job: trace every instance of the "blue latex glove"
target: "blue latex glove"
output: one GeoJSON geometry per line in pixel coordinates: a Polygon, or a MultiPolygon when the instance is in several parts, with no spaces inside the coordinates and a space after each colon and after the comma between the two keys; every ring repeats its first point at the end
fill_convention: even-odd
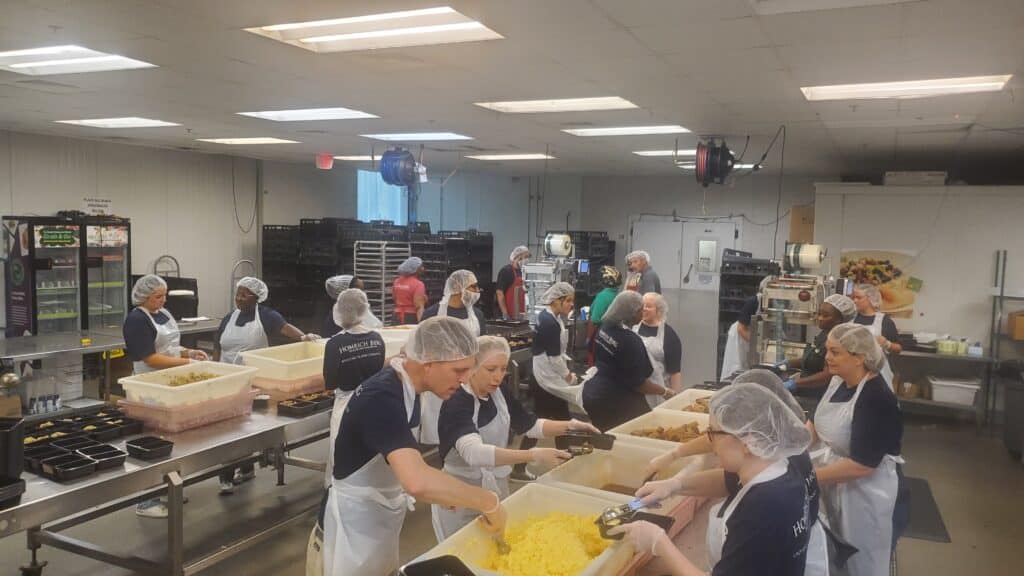
{"type": "Polygon", "coordinates": [[[793,392],[797,390],[797,385],[794,379],[787,379],[783,384],[787,391],[793,392]]]}

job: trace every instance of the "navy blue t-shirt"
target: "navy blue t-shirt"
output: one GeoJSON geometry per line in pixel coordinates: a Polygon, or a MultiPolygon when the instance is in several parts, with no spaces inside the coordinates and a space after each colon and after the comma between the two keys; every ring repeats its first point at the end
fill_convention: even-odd
{"type": "Polygon", "coordinates": [[[339,333],[342,329],[342,327],[338,326],[334,321],[333,311],[328,313],[324,319],[320,335],[325,338],[329,338],[339,333]]]}
{"type": "MultiPolygon", "coordinates": [[[[279,334],[287,322],[281,314],[272,308],[265,306],[258,307],[261,322],[264,332],[268,339],[279,334]]],[[[255,310],[240,311],[234,326],[241,327],[255,320],[255,310]]],[[[233,313],[233,312],[223,317],[216,335],[216,342],[219,344],[221,338],[233,313]]]]}
{"type": "MultiPolygon", "coordinates": [[[[894,322],[889,315],[884,315],[882,319],[881,335],[891,342],[898,342],[899,334],[894,322]]],[[[872,326],[876,316],[865,316],[858,313],[853,322],[860,325],[868,326],[872,326]]]]}
{"type": "MultiPolygon", "coordinates": [[[[903,431],[902,418],[897,399],[881,376],[877,376],[861,384],[864,388],[857,400],[853,414],[850,453],[851,459],[865,466],[875,468],[880,464],[885,455],[890,454],[895,456],[900,454],[903,431]]],[[[828,401],[832,403],[842,403],[849,402],[858,390],[844,385],[838,388],[828,401]]]]}
{"type": "MultiPolygon", "coordinates": [[[[438,421],[439,447],[442,461],[455,446],[456,442],[465,435],[479,433],[479,429],[490,423],[497,415],[497,408],[491,399],[481,399],[476,421],[473,420],[474,401],[473,395],[461,386],[451,397],[442,404],[438,421]]],[[[510,394],[508,389],[503,383],[502,393],[508,407],[510,419],[510,430],[516,434],[524,434],[536,424],[537,417],[524,408],[520,402],[510,394]]],[[[502,449],[507,446],[497,446],[502,449]]]]}
{"type": "MultiPolygon", "coordinates": [[[[156,329],[145,311],[136,306],[127,314],[123,327],[123,335],[126,345],[126,353],[132,361],[141,361],[155,352],[156,329]]],[[[165,324],[171,319],[167,314],[159,311],[151,316],[158,326],[165,324]]]]}
{"type": "Polygon", "coordinates": [[[334,447],[335,461],[333,473],[334,478],[343,479],[354,473],[379,454],[386,458],[393,451],[404,448],[418,449],[418,443],[411,430],[419,426],[420,412],[420,398],[416,396],[411,418],[407,415],[404,400],[404,386],[400,376],[392,367],[386,367],[357,387],[345,410],[334,447]]]}
{"type": "MultiPolygon", "coordinates": [[[[670,375],[681,372],[682,349],[681,340],[673,328],[669,324],[664,324],[664,360],[666,373],[670,375]]],[[[652,337],[657,336],[658,327],[654,326],[650,326],[640,323],[638,330],[638,334],[643,337],[652,337]]],[[[670,383],[665,382],[666,386],[670,383]]]]}
{"type": "MultiPolygon", "coordinates": [[[[464,320],[468,319],[468,313],[466,307],[458,308],[448,307],[447,312],[448,317],[464,320]]],[[[486,335],[486,321],[484,315],[475,305],[473,309],[480,327],[480,335],[486,335]]],[[[421,321],[438,315],[439,308],[439,304],[435,304],[425,309],[421,321]]]]}
{"type": "Polygon", "coordinates": [[[598,371],[593,380],[588,384],[588,388],[595,388],[593,397],[602,397],[603,393],[618,394],[625,392],[632,392],[646,381],[654,371],[641,338],[631,330],[620,325],[603,323],[595,339],[595,358],[598,371]]]}
{"type": "Polygon", "coordinates": [[[330,390],[339,389],[346,391],[355,390],[361,383],[377,373],[383,368],[386,357],[384,340],[376,331],[355,334],[345,332],[336,334],[326,343],[324,356],[323,371],[326,388],[330,390]]]}
{"type": "MultiPolygon", "coordinates": [[[[817,517],[817,483],[809,457],[805,453],[789,459],[786,472],[780,477],[751,487],[726,522],[727,534],[723,547],[721,560],[713,567],[712,576],[803,576],[810,530],[817,517]]],[[[727,484],[730,494],[719,510],[722,514],[739,490],[738,477],[731,482],[727,473],[727,484]]]]}
{"type": "Polygon", "coordinates": [[[548,356],[556,357],[561,355],[561,332],[562,328],[550,310],[544,310],[539,313],[531,350],[533,356],[544,354],[548,356]]]}
{"type": "Polygon", "coordinates": [[[759,305],[759,298],[755,295],[745,300],[737,316],[737,321],[747,327],[750,327],[752,316],[758,313],[759,305]]]}

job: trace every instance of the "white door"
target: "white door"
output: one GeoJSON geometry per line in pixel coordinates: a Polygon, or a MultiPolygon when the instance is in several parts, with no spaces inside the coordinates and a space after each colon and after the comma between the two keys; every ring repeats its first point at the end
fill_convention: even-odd
{"type": "Polygon", "coordinates": [[[660,279],[663,292],[670,289],[679,289],[681,281],[681,264],[683,229],[682,223],[676,222],[640,221],[633,224],[631,250],[643,250],[649,253],[651,257],[651,265],[658,274],[660,279]]]}

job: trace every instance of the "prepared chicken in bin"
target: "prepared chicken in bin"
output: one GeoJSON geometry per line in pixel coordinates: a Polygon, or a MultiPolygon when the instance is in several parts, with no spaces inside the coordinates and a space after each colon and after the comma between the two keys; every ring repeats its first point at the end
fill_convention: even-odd
{"type": "Polygon", "coordinates": [[[680,426],[672,427],[659,426],[655,428],[644,428],[635,430],[629,433],[634,436],[676,442],[685,442],[691,440],[700,436],[701,432],[698,423],[694,422],[680,426]]]}
{"type": "Polygon", "coordinates": [[[216,374],[205,372],[188,372],[187,374],[174,376],[170,377],[166,384],[167,386],[174,387],[195,383],[211,379],[216,378],[216,374]]]}
{"type": "Polygon", "coordinates": [[[698,398],[692,403],[683,408],[682,411],[709,414],[709,405],[710,397],[705,397],[703,398],[698,398]]]}

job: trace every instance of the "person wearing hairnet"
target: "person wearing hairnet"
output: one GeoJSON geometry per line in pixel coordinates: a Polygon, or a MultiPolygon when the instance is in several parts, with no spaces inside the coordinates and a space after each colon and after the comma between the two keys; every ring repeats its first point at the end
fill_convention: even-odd
{"type": "MultiPolygon", "coordinates": [[[[641,322],[633,329],[641,337],[654,370],[650,378],[652,382],[671,389],[677,393],[682,391],[683,387],[681,371],[682,351],[681,341],[674,329],[667,324],[668,304],[663,296],[655,292],[650,292],[643,295],[643,314],[641,322]]],[[[660,395],[646,395],[647,401],[652,408],[665,401],[660,395]]]]}
{"type": "MultiPolygon", "coordinates": [[[[580,405],[579,393],[580,387],[576,384],[577,376],[570,371],[567,354],[568,333],[562,321],[574,310],[575,288],[566,282],[556,282],[547,289],[539,300],[547,307],[539,313],[531,350],[533,380],[531,390],[537,415],[543,418],[567,421],[570,417],[569,403],[580,405]]],[[[512,475],[513,480],[527,482],[535,480],[535,476],[527,469],[526,463],[516,465],[512,475]]],[[[519,448],[525,450],[536,446],[537,440],[526,435],[519,448]]]]}
{"type": "Polygon", "coordinates": [[[882,296],[877,286],[870,284],[859,284],[854,288],[851,298],[856,307],[857,313],[852,323],[866,326],[872,333],[887,356],[887,365],[882,371],[881,375],[886,378],[890,388],[894,387],[894,376],[888,361],[888,355],[898,354],[903,348],[898,342],[899,334],[894,322],[889,316],[879,311],[882,304],[882,296]]]}
{"type": "Polygon", "coordinates": [[[492,534],[503,533],[507,515],[496,493],[464,482],[425,463],[419,449],[420,402],[423,397],[435,395],[443,400],[450,398],[468,378],[478,352],[477,336],[462,322],[447,316],[425,319],[412,331],[405,346],[405,356],[392,358],[389,365],[359,385],[346,407],[333,448],[335,457],[324,525],[324,574],[328,576],[381,576],[393,574],[399,568],[399,537],[407,510],[412,508],[413,500],[450,507],[473,509],[482,513],[481,528],[492,534]]]}
{"type": "MultiPolygon", "coordinates": [[[[638,494],[642,493],[645,501],[652,504],[675,495],[714,499],[728,497],[739,481],[738,476],[719,467],[695,472],[693,466],[704,467],[700,460],[686,466],[671,478],[648,482],[638,494]]],[[[789,466],[803,476],[807,489],[806,524],[811,527],[804,576],[827,576],[829,572],[829,561],[825,528],[818,519],[820,490],[809,454],[807,450],[789,457],[789,466]]],[[[773,372],[765,369],[752,369],[737,375],[732,382],[736,384],[752,383],[761,386],[772,393],[783,402],[801,422],[806,422],[807,417],[803,409],[790,392],[785,389],[782,379],[773,372]]],[[[706,434],[680,444],[673,450],[652,459],[644,472],[644,477],[656,477],[664,472],[678,460],[713,452],[713,444],[706,434]]]]}
{"type": "MultiPolygon", "coordinates": [[[[359,278],[352,275],[337,275],[329,278],[324,282],[327,295],[330,299],[330,309],[326,314],[323,324],[321,335],[328,338],[340,332],[342,328],[335,323],[333,309],[341,292],[349,288],[364,289],[363,281],[359,278]]],[[[372,310],[367,310],[367,316],[362,323],[367,327],[376,330],[383,327],[383,323],[373,314],[372,310]]]]}
{"type": "Polygon", "coordinates": [[[531,256],[528,247],[520,245],[513,249],[509,256],[510,263],[502,267],[498,273],[496,283],[496,299],[503,319],[518,319],[526,312],[525,297],[525,292],[523,288],[522,267],[531,256]]]}
{"type": "MultiPolygon", "coordinates": [[[[467,382],[443,403],[439,420],[440,454],[444,471],[466,482],[495,492],[503,499],[509,495],[508,477],[513,464],[532,463],[553,468],[571,457],[569,453],[551,448],[509,449],[510,431],[536,439],[563,435],[572,430],[599,433],[592,425],[576,420],[558,421],[539,418],[524,408],[503,384],[511,354],[507,339],[495,336],[483,336],[478,339],[479,351],[476,358],[476,365],[467,382]]],[[[432,508],[432,521],[436,537],[440,542],[477,517],[478,513],[472,510],[447,508],[434,504],[432,508]]]]}
{"type": "Polygon", "coordinates": [[[622,275],[618,269],[612,266],[604,265],[601,269],[601,277],[600,282],[603,287],[595,296],[590,305],[587,323],[588,366],[592,366],[594,361],[594,339],[605,313],[617,294],[623,282],[622,275]]]}
{"type": "MultiPolygon", "coordinates": [[[[181,346],[178,325],[170,312],[164,308],[167,294],[167,283],[158,276],[149,274],[139,278],[134,284],[131,295],[134,307],[126,316],[123,327],[126,354],[133,362],[133,374],[139,374],[184,365],[194,361],[208,360],[207,354],[201,350],[189,349],[181,346]]],[[[167,518],[167,507],[157,499],[140,502],[135,510],[138,515],[151,518],[167,518]]]]}
{"type": "Polygon", "coordinates": [[[831,330],[843,323],[851,321],[856,314],[856,309],[852,300],[844,295],[834,294],[825,299],[819,308],[816,320],[820,331],[806,348],[801,359],[784,363],[790,368],[800,369],[800,374],[785,381],[786,388],[792,392],[799,391],[801,395],[820,399],[832,376],[826,365],[826,342],[831,330]]]}
{"type": "MultiPolygon", "coordinates": [[[[792,457],[804,453],[810,444],[811,434],[794,412],[773,391],[754,383],[735,383],[714,393],[709,404],[709,425],[705,433],[724,471],[732,475],[725,480],[725,500],[711,507],[706,537],[711,573],[716,576],[801,576],[805,574],[812,518],[808,509],[810,499],[806,482],[807,472],[794,465],[792,457]]],[[[660,558],[673,576],[694,576],[704,574],[678,549],[661,528],[648,522],[639,521],[612,528],[613,533],[625,533],[640,553],[647,552],[660,558]]],[[[636,493],[647,505],[654,504],[652,483],[644,486],[636,493]]]]}
{"type": "MultiPolygon", "coordinates": [[[[485,334],[486,322],[483,315],[475,305],[480,297],[480,289],[475,275],[469,270],[460,269],[452,272],[446,282],[442,298],[438,303],[426,309],[423,315],[423,319],[439,316],[453,318],[463,323],[475,337],[485,334]]],[[[437,431],[437,420],[442,403],[436,396],[426,395],[422,402],[421,442],[434,446],[439,443],[437,431]]]]}
{"type": "Polygon", "coordinates": [[[427,300],[425,285],[420,278],[424,271],[424,266],[421,258],[413,256],[406,259],[397,269],[398,276],[392,284],[392,293],[395,304],[394,309],[396,320],[399,325],[409,325],[418,323],[422,317],[427,300]]]}
{"type": "Polygon", "coordinates": [[[594,425],[603,430],[608,430],[651,410],[644,394],[659,395],[667,399],[675,395],[673,390],[651,380],[653,368],[642,339],[631,328],[642,320],[643,310],[642,297],[637,292],[625,291],[617,295],[604,317],[596,339],[596,373],[582,385],[582,404],[594,425]]]}
{"type": "Polygon", "coordinates": [[[826,359],[829,371],[835,375],[813,416],[811,431],[825,447],[825,454],[816,459],[816,471],[822,492],[822,501],[830,528],[859,551],[848,560],[844,573],[853,576],[888,574],[892,545],[893,515],[898,493],[898,480],[903,429],[901,412],[896,397],[879,373],[885,362],[884,355],[871,331],[863,326],[848,324],[835,327],[828,337],[826,359]]]}
{"type": "Polygon", "coordinates": [[[648,252],[640,250],[636,250],[628,254],[626,258],[628,268],[630,275],[626,284],[626,290],[639,292],[641,294],[652,292],[661,293],[661,289],[660,278],[651,266],[651,258],[648,252]]]}
{"type": "MultiPolygon", "coordinates": [[[[215,340],[213,356],[215,360],[231,364],[243,364],[242,352],[264,348],[270,346],[270,336],[278,335],[292,341],[320,339],[317,334],[305,334],[297,328],[286,321],[280,313],[268,306],[260,306],[269,297],[269,289],[264,282],[254,277],[243,277],[236,283],[235,298],[235,310],[223,318],[219,326],[215,340]]],[[[226,468],[220,475],[220,493],[226,495],[232,493],[235,485],[251,480],[255,476],[254,465],[250,463],[237,468],[233,467],[226,468]]]]}

